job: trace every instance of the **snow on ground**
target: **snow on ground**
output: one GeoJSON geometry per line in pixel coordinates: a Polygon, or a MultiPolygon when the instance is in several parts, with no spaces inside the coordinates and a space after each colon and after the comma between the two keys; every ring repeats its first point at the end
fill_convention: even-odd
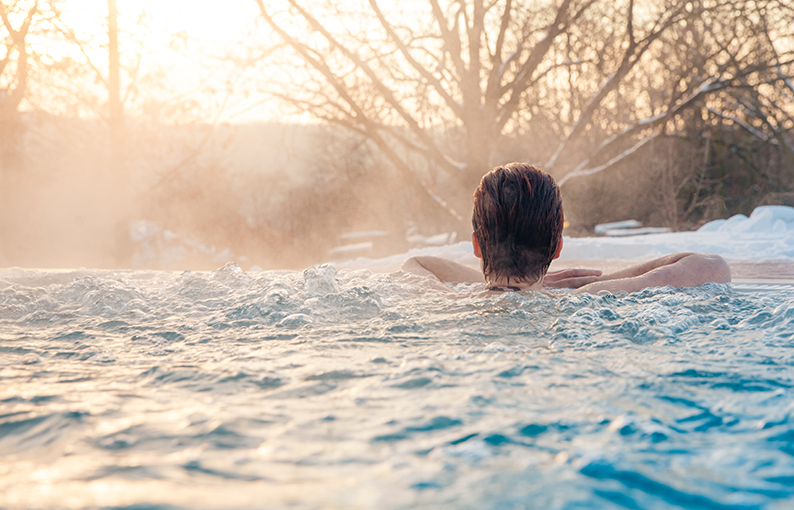
{"type": "MultiPolygon", "coordinates": [[[[794,262],[794,208],[786,206],[763,206],[755,209],[749,218],[744,215],[736,215],[726,220],[715,220],[703,226],[697,231],[656,234],[628,237],[602,237],[564,238],[564,247],[559,261],[626,260],[645,260],[669,254],[688,251],[721,255],[730,262],[794,262]]],[[[396,270],[406,258],[416,255],[436,255],[475,267],[479,265],[473,254],[471,242],[461,242],[453,245],[415,249],[408,252],[379,259],[358,258],[354,260],[337,261],[331,262],[336,268],[367,269],[379,272],[396,270]]]]}
{"type": "Polygon", "coordinates": [[[736,215],[726,220],[715,220],[701,227],[698,231],[670,233],[631,237],[566,238],[561,260],[570,260],[645,259],[685,251],[718,254],[730,261],[759,262],[766,261],[777,261],[794,262],[794,208],[785,206],[763,206],[755,209],[749,218],[744,215],[736,215]]]}

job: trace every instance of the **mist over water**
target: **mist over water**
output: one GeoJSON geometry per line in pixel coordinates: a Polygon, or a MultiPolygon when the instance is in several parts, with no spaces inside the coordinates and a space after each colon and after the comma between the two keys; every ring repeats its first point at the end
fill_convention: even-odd
{"type": "Polygon", "coordinates": [[[304,272],[245,272],[230,264],[212,272],[98,271],[47,272],[13,269],[0,272],[0,377],[4,382],[0,398],[0,505],[9,508],[95,507],[242,508],[553,508],[698,508],[785,509],[791,502],[791,451],[793,299],[790,292],[740,293],[723,284],[692,289],[649,289],[630,296],[510,293],[483,298],[480,285],[459,285],[455,294],[441,293],[416,276],[314,268],[304,272]]]}
{"type": "Polygon", "coordinates": [[[394,202],[376,200],[375,192],[369,188],[370,176],[351,183],[344,172],[361,171],[364,164],[351,162],[349,152],[346,167],[332,161],[331,155],[357,143],[348,136],[315,126],[262,123],[239,126],[198,126],[172,127],[157,124],[131,133],[126,141],[125,182],[99,125],[86,121],[30,116],[26,143],[31,149],[22,166],[5,172],[0,267],[68,268],[73,267],[175,269],[212,269],[232,260],[247,268],[300,268],[330,259],[330,248],[341,243],[338,235],[347,230],[388,229],[388,237],[379,239],[377,249],[364,252],[369,256],[407,250],[405,219],[388,216],[394,202]]]}

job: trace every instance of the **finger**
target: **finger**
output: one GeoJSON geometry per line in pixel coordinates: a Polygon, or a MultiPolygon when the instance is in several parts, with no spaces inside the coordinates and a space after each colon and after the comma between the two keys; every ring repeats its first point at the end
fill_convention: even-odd
{"type": "Polygon", "coordinates": [[[593,282],[597,281],[597,277],[593,276],[582,277],[568,278],[560,280],[549,282],[548,286],[558,288],[578,288],[593,282]]]}
{"type": "Polygon", "coordinates": [[[601,270],[594,269],[572,268],[547,273],[546,277],[549,278],[550,276],[552,280],[559,280],[567,278],[575,277],[598,276],[602,274],[601,270]]]}
{"type": "Polygon", "coordinates": [[[592,283],[598,280],[597,276],[588,276],[568,278],[557,280],[553,280],[549,282],[544,281],[549,287],[562,288],[578,288],[587,284],[592,283]]]}
{"type": "Polygon", "coordinates": [[[601,270],[586,268],[571,268],[566,270],[565,269],[566,276],[571,277],[597,276],[601,276],[602,272],[601,270]]]}

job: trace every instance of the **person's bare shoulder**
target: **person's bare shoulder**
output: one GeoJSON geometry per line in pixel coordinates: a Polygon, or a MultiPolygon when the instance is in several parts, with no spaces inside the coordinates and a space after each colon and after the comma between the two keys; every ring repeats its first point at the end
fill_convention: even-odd
{"type": "Polygon", "coordinates": [[[404,262],[400,269],[405,272],[425,276],[434,276],[443,282],[458,283],[484,283],[485,281],[482,272],[451,260],[436,256],[426,255],[412,256],[404,262]]]}

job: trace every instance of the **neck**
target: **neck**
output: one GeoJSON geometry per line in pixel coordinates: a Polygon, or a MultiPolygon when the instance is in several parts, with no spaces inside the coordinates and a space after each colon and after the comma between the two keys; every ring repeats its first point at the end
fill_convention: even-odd
{"type": "Polygon", "coordinates": [[[518,281],[514,279],[500,278],[491,280],[487,280],[488,287],[516,287],[525,290],[533,290],[538,291],[542,290],[543,276],[539,280],[531,284],[524,281],[518,281]]]}

